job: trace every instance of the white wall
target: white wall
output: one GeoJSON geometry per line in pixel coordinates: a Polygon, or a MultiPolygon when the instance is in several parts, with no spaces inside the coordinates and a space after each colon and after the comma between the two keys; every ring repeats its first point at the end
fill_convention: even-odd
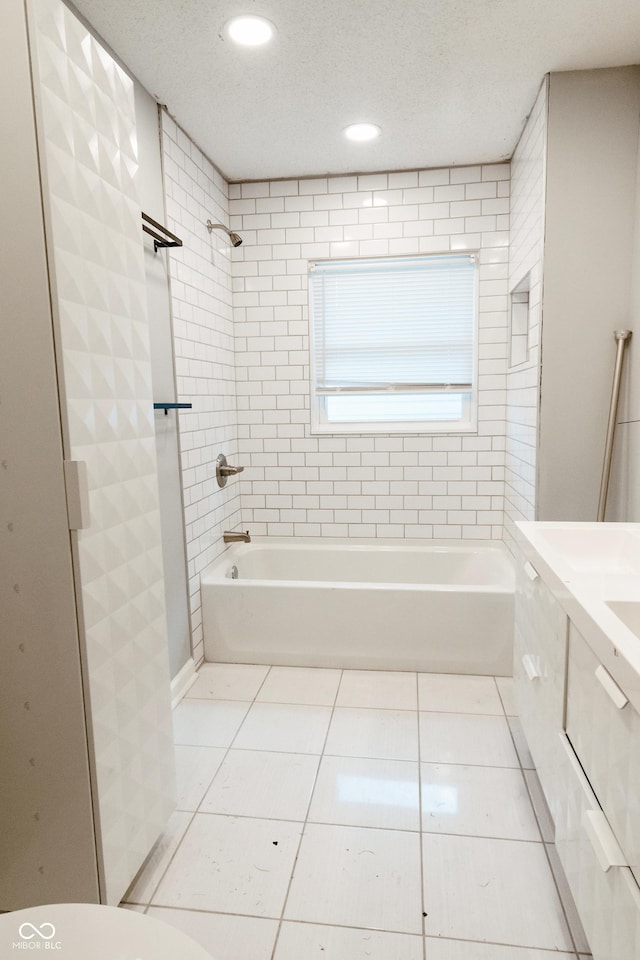
{"type": "Polygon", "coordinates": [[[0,78],[3,88],[12,91],[5,104],[6,129],[12,131],[0,152],[0,217],[3,227],[0,262],[0,298],[2,314],[0,433],[2,440],[0,472],[0,634],[2,638],[2,668],[0,672],[0,824],[0,911],[11,911],[42,903],[97,901],[99,894],[70,536],[63,473],[63,453],[53,334],[24,5],[0,4],[0,78]]]}
{"type": "Polygon", "coordinates": [[[526,361],[509,367],[507,378],[507,422],[505,476],[505,520],[504,535],[507,543],[512,543],[515,535],[514,523],[519,520],[534,520],[536,504],[536,463],[539,387],[541,315],[545,202],[546,142],[548,82],[545,78],[511,161],[511,197],[509,291],[513,290],[529,275],[529,355],[526,361]]]}
{"type": "Polygon", "coordinates": [[[596,517],[599,486],[615,352],[613,330],[628,326],[635,216],[635,196],[640,108],[640,67],[557,73],[550,76],[544,280],[538,500],[537,519],[590,520],[596,517]]]}
{"type": "Polygon", "coordinates": [[[228,223],[228,185],[212,164],[164,111],[162,115],[162,140],[168,228],[183,240],[183,247],[172,251],[169,257],[178,402],[192,402],[193,410],[180,413],[182,473],[193,649],[196,664],[203,658],[200,574],[223,550],[222,532],[240,525],[239,481],[232,478],[224,489],[218,487],[215,477],[215,461],[218,453],[225,453],[233,465],[238,454],[235,388],[233,318],[232,313],[231,248],[226,234],[218,230],[209,234],[205,221],[228,223]]]}
{"type": "Polygon", "coordinates": [[[502,538],[503,499],[509,198],[509,164],[345,177],[249,183],[229,186],[231,226],[245,238],[233,264],[239,459],[247,467],[241,481],[243,522],[255,534],[320,536],[502,538]],[[315,437],[310,434],[307,282],[308,260],[315,258],[431,253],[480,249],[479,426],[477,435],[315,437]]]}

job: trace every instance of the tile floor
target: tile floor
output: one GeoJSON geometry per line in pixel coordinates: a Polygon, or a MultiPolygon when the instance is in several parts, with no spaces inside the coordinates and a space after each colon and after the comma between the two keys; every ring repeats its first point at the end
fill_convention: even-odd
{"type": "Polygon", "coordinates": [[[202,944],[216,960],[549,960],[585,960],[589,950],[557,868],[549,819],[514,711],[510,680],[496,678],[205,663],[189,694],[174,712],[179,801],[167,831],[126,896],[125,905],[178,926],[202,944]]]}

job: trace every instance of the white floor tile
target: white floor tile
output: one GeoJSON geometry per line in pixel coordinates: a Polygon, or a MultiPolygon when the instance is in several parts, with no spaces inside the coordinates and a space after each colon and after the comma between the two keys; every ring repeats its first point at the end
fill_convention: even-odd
{"type": "MultiPolygon", "coordinates": [[[[314,960],[422,960],[424,922],[428,960],[570,960],[574,949],[519,767],[521,761],[546,842],[553,833],[515,710],[512,680],[500,678],[204,663],[196,684],[174,712],[179,809],[126,897],[126,909],[144,910],[184,930],[218,960],[314,960]],[[420,791],[422,800],[425,920],[420,865],[420,791]],[[309,815],[297,862],[298,842],[308,808],[309,815]],[[418,681],[421,715],[416,711],[418,681]],[[282,909],[286,918],[277,934],[282,909]]],[[[571,902],[565,905],[577,950],[588,960],[588,946],[571,902]]]]}
{"type": "Polygon", "coordinates": [[[234,748],[300,753],[321,754],[331,714],[331,708],[322,706],[294,705],[263,703],[254,703],[250,710],[234,743],[234,748]]]}
{"type": "Polygon", "coordinates": [[[154,906],[168,906],[199,910],[235,913],[276,918],[280,916],[296,854],[301,828],[300,824],[280,821],[239,818],[206,814],[196,814],[152,901],[154,906]]]}
{"type": "Polygon", "coordinates": [[[423,762],[446,763],[518,768],[518,759],[514,749],[506,719],[502,717],[492,716],[477,716],[442,713],[420,713],[420,755],[423,762]]]}
{"type": "Polygon", "coordinates": [[[419,830],[419,802],[418,765],[414,762],[327,756],[322,759],[308,819],[316,822],[408,830],[419,830]]]}
{"type": "Polygon", "coordinates": [[[335,707],[325,751],[329,755],[354,756],[384,759],[417,760],[418,756],[418,745],[416,713],[409,711],[399,711],[335,707]]]}
{"type": "Polygon", "coordinates": [[[126,903],[148,904],[157,886],[169,864],[183,837],[192,818],[192,813],[177,811],[171,815],[165,831],[154,846],[142,869],[122,899],[126,903]]]}
{"type": "Polygon", "coordinates": [[[210,698],[222,700],[231,700],[252,701],[256,695],[269,671],[269,666],[240,664],[208,663],[203,663],[198,670],[198,678],[187,694],[187,698],[210,698]]]}
{"type": "Polygon", "coordinates": [[[305,668],[273,666],[256,699],[261,702],[270,702],[333,706],[340,681],[341,670],[337,669],[305,668]]]}
{"type": "Polygon", "coordinates": [[[575,960],[575,953],[557,952],[550,953],[542,950],[519,947],[463,941],[457,941],[426,937],[426,955],[429,960],[575,960]]]}
{"type": "Polygon", "coordinates": [[[423,948],[422,937],[413,935],[388,933],[367,929],[360,929],[291,922],[286,922],[282,925],[274,960],[423,960],[423,948]]]}
{"type": "Polygon", "coordinates": [[[251,701],[257,694],[270,670],[269,666],[244,664],[208,663],[203,663],[198,670],[198,678],[188,692],[187,698],[251,701]]]}
{"type": "Polygon", "coordinates": [[[382,929],[391,932],[422,933],[422,909],[419,885],[420,863],[418,834],[365,828],[308,824],[301,846],[284,915],[286,919],[382,929]]]}
{"type": "Polygon", "coordinates": [[[177,810],[195,811],[209,786],[226,753],[226,748],[188,746],[176,745],[175,750],[177,790],[177,810]]]}
{"type": "Polygon", "coordinates": [[[550,872],[543,845],[513,841],[464,837],[425,835],[423,841],[425,910],[428,916],[426,932],[431,936],[495,942],[542,949],[572,951],[572,943],[550,872]]]}
{"type": "Polygon", "coordinates": [[[493,677],[434,674],[418,674],[419,701],[421,711],[503,715],[502,704],[493,677]]]}
{"type": "Polygon", "coordinates": [[[201,805],[200,812],[301,821],[305,819],[320,758],[307,754],[281,753],[232,749],[228,753],[201,805]]]}
{"type": "Polygon", "coordinates": [[[519,840],[541,841],[540,835],[521,770],[494,767],[451,765],[421,764],[422,829],[426,832],[479,836],[519,840]]]}
{"type": "Polygon", "coordinates": [[[503,708],[506,715],[513,716],[517,716],[518,712],[513,678],[507,677],[496,677],[496,682],[502,702],[503,708]]]}
{"type": "Polygon", "coordinates": [[[183,745],[229,747],[250,706],[250,703],[212,700],[192,700],[184,698],[173,711],[174,743],[183,745]]]}
{"type": "Polygon", "coordinates": [[[176,927],[201,945],[211,956],[212,960],[237,960],[242,957],[251,960],[270,960],[278,927],[278,921],[251,917],[151,907],[147,911],[148,915],[176,927]]]}
{"type": "Polygon", "coordinates": [[[413,710],[417,709],[417,692],[416,677],[415,673],[373,671],[362,671],[351,670],[344,671],[336,702],[340,706],[379,708],[377,709],[413,710]]]}

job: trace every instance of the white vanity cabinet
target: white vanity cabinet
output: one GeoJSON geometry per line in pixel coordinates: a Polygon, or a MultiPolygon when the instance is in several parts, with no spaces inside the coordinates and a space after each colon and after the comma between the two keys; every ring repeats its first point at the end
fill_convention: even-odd
{"type": "Polygon", "coordinates": [[[557,784],[562,801],[557,808],[555,843],[562,866],[595,960],[636,960],[640,955],[640,890],[629,868],[620,864],[619,846],[567,737],[559,733],[558,738],[562,751],[562,757],[557,784]]]}
{"type": "MultiPolygon", "coordinates": [[[[585,557],[575,554],[570,564],[550,551],[545,553],[542,533],[550,524],[522,524],[531,530],[531,541],[522,544],[527,559],[521,562],[517,577],[514,664],[517,703],[523,729],[554,823],[556,848],[595,960],[638,960],[640,953],[640,689],[632,644],[620,652],[617,633],[608,613],[599,614],[598,590],[612,591],[616,586],[611,577],[599,574],[585,557]]],[[[630,578],[620,559],[621,576],[628,577],[630,589],[638,591],[636,573],[630,578]]]]}
{"type": "Polygon", "coordinates": [[[640,772],[640,717],[620,687],[603,666],[574,625],[570,622],[565,731],[558,736],[563,758],[559,771],[556,828],[556,847],[594,956],[598,960],[636,960],[640,955],[640,888],[635,880],[638,876],[638,830],[640,826],[640,801],[638,797],[638,776],[640,772]]]}
{"type": "Polygon", "coordinates": [[[515,611],[514,675],[520,720],[550,811],[554,816],[558,797],[557,781],[560,762],[558,732],[563,727],[566,653],[567,616],[532,564],[528,561],[518,569],[516,584],[515,611]]]}
{"type": "Polygon", "coordinates": [[[640,884],[640,716],[620,685],[613,679],[572,623],[569,638],[566,723],[567,736],[602,808],[624,855],[624,860],[640,884]]]}

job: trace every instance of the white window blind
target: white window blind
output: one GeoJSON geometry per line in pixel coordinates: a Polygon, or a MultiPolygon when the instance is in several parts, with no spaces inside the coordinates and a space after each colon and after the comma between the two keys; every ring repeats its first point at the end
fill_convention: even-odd
{"type": "Polygon", "coordinates": [[[468,417],[468,401],[473,387],[475,354],[476,290],[476,263],[474,255],[460,255],[319,262],[310,266],[310,302],[311,306],[314,390],[321,421],[345,421],[452,420],[468,417]]]}

